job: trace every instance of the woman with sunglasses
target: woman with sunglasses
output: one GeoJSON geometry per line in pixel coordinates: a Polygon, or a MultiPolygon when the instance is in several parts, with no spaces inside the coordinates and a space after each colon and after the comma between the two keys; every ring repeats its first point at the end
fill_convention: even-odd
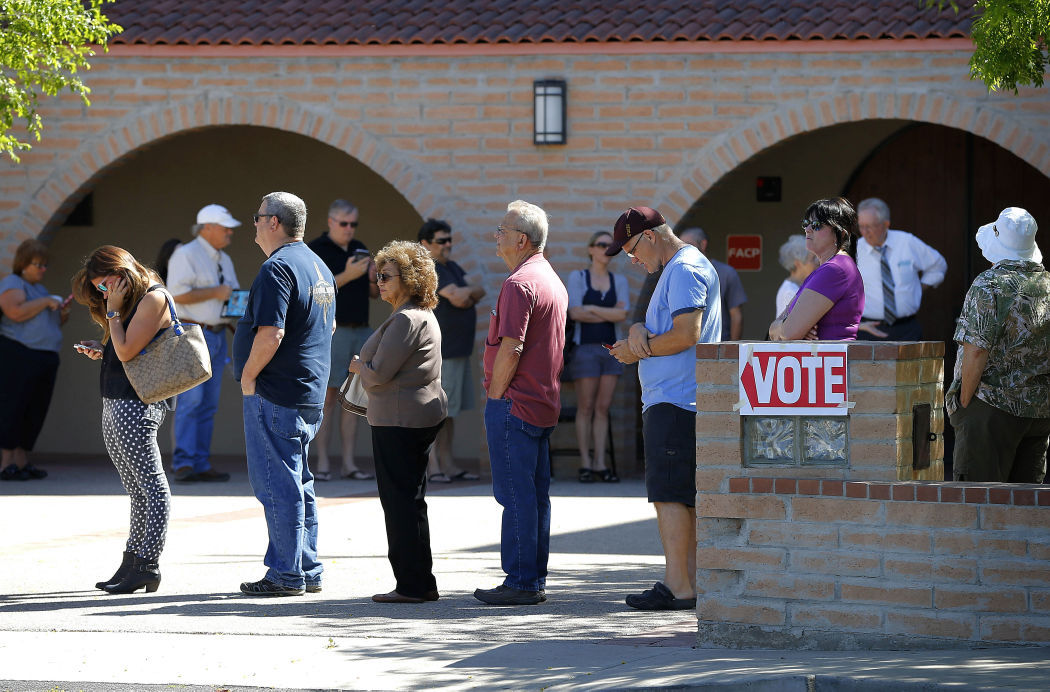
{"type": "Polygon", "coordinates": [[[571,339],[575,346],[570,362],[565,364],[569,378],[574,381],[577,400],[575,426],[581,464],[578,474],[579,483],[590,483],[600,479],[604,482],[618,482],[620,478],[604,463],[609,425],[609,411],[617,381],[624,368],[602,344],[614,344],[618,340],[616,324],[625,320],[630,309],[626,277],[610,273],[608,267],[611,258],[604,253],[612,245],[612,237],[607,231],[597,231],[588,241],[589,268],[572,272],[568,282],[568,317],[575,322],[571,339]],[[594,454],[590,454],[592,438],[594,454]]]}
{"type": "Polygon", "coordinates": [[[802,225],[806,240],[806,248],[816,256],[819,265],[803,282],[794,298],[783,312],[769,327],[770,338],[775,341],[808,339],[829,340],[855,340],[864,306],[863,281],[854,261],[847,253],[851,236],[857,230],[857,215],[851,204],[843,198],[817,200],[806,211],[802,225]]]}
{"type": "Polygon", "coordinates": [[[61,326],[68,320],[69,300],[51,294],[42,283],[48,266],[48,249],[37,239],[23,241],[17,248],[13,263],[13,273],[0,281],[0,389],[0,453],[2,457],[0,480],[8,481],[42,479],[48,474],[28,462],[26,452],[32,450],[46,417],[55,383],[62,341],[61,326]]]}
{"type": "Polygon", "coordinates": [[[87,306],[92,318],[104,330],[101,342],[93,340],[79,342],[75,349],[92,359],[101,361],[100,384],[103,405],[102,428],[104,443],[131,501],[130,530],[121,565],[109,580],[96,583],[96,588],[115,594],[131,593],[144,586],[147,592],[157,591],[161,578],[158,561],[165,542],[170,503],[170,493],[156,438],[158,429],[171,406],[168,401],[146,404],[140,399],[128,380],[122,364],[135,357],[146,345],[171,325],[170,313],[159,276],[141,264],[127,251],[115,246],[101,246],[90,255],[71,281],[76,301],[87,306]]]}
{"type": "Polygon", "coordinates": [[[388,543],[388,556],[397,582],[393,591],[372,596],[378,603],[421,603],[439,599],[432,563],[426,497],[428,452],[447,416],[447,398],[441,387],[441,331],[432,309],[437,305],[437,278],[434,262],[428,250],[416,242],[394,241],[386,245],[375,257],[380,298],[392,306],[392,315],[371,335],[350,363],[349,371],[359,378],[368,396],[367,418],[371,427],[378,491],[384,513],[388,543]]]}

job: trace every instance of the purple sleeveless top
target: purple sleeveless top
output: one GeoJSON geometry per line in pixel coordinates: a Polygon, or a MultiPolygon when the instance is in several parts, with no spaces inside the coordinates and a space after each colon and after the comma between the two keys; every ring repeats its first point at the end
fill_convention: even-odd
{"type": "Polygon", "coordinates": [[[817,322],[817,332],[819,340],[855,340],[864,307],[864,295],[863,280],[853,259],[847,255],[837,254],[822,264],[805,279],[789,306],[789,313],[803,291],[807,288],[826,297],[833,302],[832,308],[817,322]]]}

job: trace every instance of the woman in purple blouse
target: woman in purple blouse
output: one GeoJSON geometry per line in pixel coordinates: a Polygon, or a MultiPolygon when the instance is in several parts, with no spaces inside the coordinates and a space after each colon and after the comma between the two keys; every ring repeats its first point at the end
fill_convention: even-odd
{"type": "Polygon", "coordinates": [[[857,227],[857,215],[851,204],[844,198],[818,200],[810,205],[803,220],[803,229],[806,239],[806,247],[817,256],[820,264],[805,280],[794,298],[783,313],[771,324],[769,330],[770,338],[775,341],[808,339],[827,340],[855,340],[864,305],[863,281],[854,261],[847,253],[851,235],[857,227]]]}

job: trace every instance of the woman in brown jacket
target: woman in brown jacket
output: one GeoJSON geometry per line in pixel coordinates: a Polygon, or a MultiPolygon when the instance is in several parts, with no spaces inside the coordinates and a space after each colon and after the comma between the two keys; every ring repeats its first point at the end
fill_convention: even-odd
{"type": "Polygon", "coordinates": [[[427,509],[425,498],[428,451],[446,418],[447,400],[440,383],[441,361],[441,333],[432,309],[437,305],[435,268],[429,252],[417,242],[392,241],[375,256],[380,297],[393,306],[393,313],[367,340],[348,368],[359,377],[368,397],[367,417],[371,428],[379,494],[384,511],[388,541],[388,555],[397,582],[394,591],[372,596],[379,603],[421,603],[439,598],[432,566],[427,509]]]}

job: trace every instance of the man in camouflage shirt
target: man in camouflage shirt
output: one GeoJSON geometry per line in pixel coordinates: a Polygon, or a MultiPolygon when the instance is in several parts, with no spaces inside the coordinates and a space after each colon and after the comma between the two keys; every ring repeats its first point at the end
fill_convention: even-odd
{"type": "Polygon", "coordinates": [[[1050,273],[1041,265],[1042,255],[1035,243],[1036,222],[1026,210],[1011,207],[1004,210],[995,222],[979,228],[976,242],[993,267],[979,274],[967,293],[953,339],[960,344],[952,384],[946,395],[946,408],[955,431],[954,475],[955,481],[1040,483],[1044,477],[1050,427],[1050,273]]]}

